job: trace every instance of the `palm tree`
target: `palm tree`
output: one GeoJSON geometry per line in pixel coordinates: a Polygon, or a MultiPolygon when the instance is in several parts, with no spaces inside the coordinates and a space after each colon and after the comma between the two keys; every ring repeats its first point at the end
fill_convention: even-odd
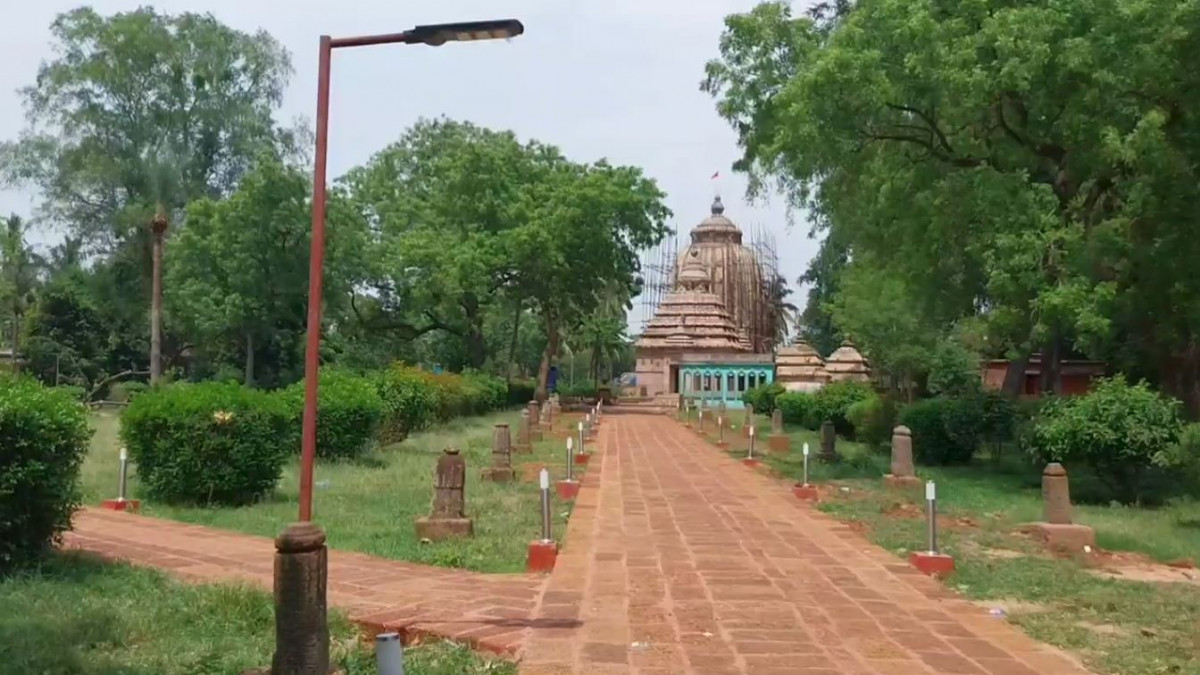
{"type": "Polygon", "coordinates": [[[782,275],[775,274],[768,283],[768,313],[771,328],[770,333],[773,337],[774,343],[778,345],[786,342],[790,326],[794,327],[798,325],[800,311],[798,307],[786,299],[793,293],[786,280],[782,275]]]}
{"type": "Polygon", "coordinates": [[[182,187],[184,160],[164,141],[148,149],[141,157],[142,166],[154,205],[154,214],[148,224],[152,234],[152,263],[150,381],[152,385],[158,383],[162,374],[162,330],[163,300],[162,277],[165,234],[169,226],[169,209],[176,205],[182,187]]]}
{"type": "Polygon", "coordinates": [[[13,215],[7,219],[0,241],[0,296],[10,315],[10,344],[12,352],[12,372],[20,372],[21,338],[25,313],[34,301],[39,272],[43,264],[41,258],[29,248],[25,241],[26,225],[19,216],[13,215]]]}

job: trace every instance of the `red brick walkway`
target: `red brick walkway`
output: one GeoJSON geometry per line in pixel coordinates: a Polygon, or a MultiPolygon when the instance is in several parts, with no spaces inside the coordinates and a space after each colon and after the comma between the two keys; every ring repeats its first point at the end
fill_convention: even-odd
{"type": "MultiPolygon", "coordinates": [[[[521,575],[486,575],[429,567],[334,551],[330,557],[330,602],[360,622],[417,634],[448,636],[493,651],[522,654],[522,674],[821,673],[1049,675],[1086,673],[1065,657],[961,599],[830,518],[799,504],[779,482],[746,468],[664,416],[612,414],[604,422],[556,570],[548,579],[521,575]]],[[[78,514],[64,545],[162,568],[199,581],[242,579],[271,587],[273,546],[267,539],[125,514],[87,510],[78,514]]]]}
{"type": "Polygon", "coordinates": [[[1064,656],[951,593],[833,519],[799,504],[780,482],[748,469],[665,417],[613,415],[607,418],[599,456],[594,457],[569,525],[567,545],[550,580],[538,616],[580,620],[580,627],[536,632],[526,645],[521,670],[525,675],[629,673],[879,674],[972,673],[999,675],[1041,675],[1086,673],[1064,656]]]}

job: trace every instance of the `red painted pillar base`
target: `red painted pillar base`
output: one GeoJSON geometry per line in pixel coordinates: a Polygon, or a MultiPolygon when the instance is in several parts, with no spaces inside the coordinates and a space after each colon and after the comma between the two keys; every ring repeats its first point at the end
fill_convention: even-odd
{"type": "Polygon", "coordinates": [[[587,465],[590,457],[590,453],[580,453],[574,455],[574,463],[577,465],[587,465]]]}
{"type": "Polygon", "coordinates": [[[954,559],[950,556],[941,553],[921,552],[912,552],[909,557],[910,564],[926,575],[937,577],[944,577],[954,572],[955,566],[954,559]]]}
{"type": "Polygon", "coordinates": [[[140,511],[140,500],[130,500],[110,499],[102,501],[101,507],[109,510],[135,513],[140,511]]]}
{"type": "Polygon", "coordinates": [[[727,442],[723,441],[719,441],[715,444],[718,449],[723,450],[727,450],[731,445],[727,442]]]}
{"type": "Polygon", "coordinates": [[[529,543],[526,569],[527,573],[547,573],[554,570],[559,546],[553,541],[535,540],[529,543]]]}
{"type": "Polygon", "coordinates": [[[762,464],[762,460],[755,458],[743,458],[742,463],[746,466],[752,468],[759,468],[762,464]]]}
{"type": "Polygon", "coordinates": [[[792,489],[794,495],[799,499],[804,501],[815,502],[819,501],[819,494],[816,486],[809,484],[795,484],[792,489]]]}
{"type": "Polygon", "coordinates": [[[574,500],[578,493],[580,488],[580,482],[573,480],[561,480],[556,483],[557,493],[560,499],[566,501],[574,500]]]}

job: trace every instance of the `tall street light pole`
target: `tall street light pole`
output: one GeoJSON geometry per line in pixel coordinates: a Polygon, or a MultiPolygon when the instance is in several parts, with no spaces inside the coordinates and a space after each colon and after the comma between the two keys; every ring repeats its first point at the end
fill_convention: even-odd
{"type": "Polygon", "coordinates": [[[334,49],[392,44],[420,44],[439,46],[448,42],[506,39],[523,34],[525,28],[519,20],[501,20],[419,26],[402,33],[340,38],[320,37],[313,200],[305,365],[305,405],[302,426],[302,442],[299,521],[310,521],[312,514],[313,473],[316,451],[316,427],[320,337],[322,318],[322,290],[326,216],[326,169],[327,159],[331,55],[334,49]]]}

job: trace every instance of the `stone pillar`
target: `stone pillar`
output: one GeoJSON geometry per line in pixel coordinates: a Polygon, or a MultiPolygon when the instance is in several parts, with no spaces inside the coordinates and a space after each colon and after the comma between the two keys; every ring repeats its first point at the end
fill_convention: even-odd
{"type": "Polygon", "coordinates": [[[447,448],[437,462],[435,473],[434,496],[430,516],[416,519],[416,529],[419,537],[436,541],[455,536],[466,536],[473,533],[473,521],[465,516],[465,496],[466,466],[465,457],[461,455],[457,449],[447,448]]]}
{"type": "Polygon", "coordinates": [[[527,454],[532,453],[531,436],[529,413],[528,409],[521,411],[521,418],[519,424],[516,444],[514,450],[519,453],[527,454]]]}
{"type": "Polygon", "coordinates": [[[717,424],[723,426],[728,424],[728,411],[726,403],[723,399],[719,404],[717,414],[717,424]]]}
{"type": "Polygon", "coordinates": [[[775,435],[779,435],[783,434],[783,421],[781,409],[775,408],[772,413],[771,423],[772,421],[771,433],[775,435]]]}
{"type": "Polygon", "coordinates": [[[530,439],[531,442],[539,442],[543,440],[542,430],[540,424],[540,407],[538,401],[532,399],[528,404],[530,439]]]}
{"type": "Polygon", "coordinates": [[[552,430],[551,406],[548,404],[541,406],[541,411],[540,427],[543,431],[543,432],[552,430]]]}
{"type": "Polygon", "coordinates": [[[778,408],[774,408],[771,419],[772,423],[771,435],[768,438],[768,448],[772,453],[779,454],[787,454],[790,450],[790,439],[784,432],[783,425],[782,410],[778,408]]]}
{"type": "Polygon", "coordinates": [[[508,424],[496,424],[493,431],[492,448],[492,465],[484,470],[483,475],[484,480],[489,480],[497,482],[507,482],[513,479],[513,471],[511,460],[510,430],[508,424]]]}
{"type": "Polygon", "coordinates": [[[836,461],[838,457],[836,450],[836,432],[832,421],[826,420],[821,424],[820,431],[821,459],[828,462],[836,461]]]}
{"type": "Polygon", "coordinates": [[[1042,480],[1042,493],[1044,504],[1044,513],[1043,518],[1045,523],[1067,525],[1072,524],[1072,507],[1070,499],[1068,476],[1062,465],[1058,463],[1049,463],[1044,470],[1042,480]]]}
{"type": "Polygon", "coordinates": [[[1042,493],[1044,504],[1044,522],[1036,523],[1032,526],[1033,533],[1041,538],[1051,549],[1070,553],[1087,552],[1095,547],[1095,531],[1090,527],[1073,523],[1067,472],[1060,463],[1049,463],[1044,470],[1042,482],[1042,493]]]}
{"type": "Polygon", "coordinates": [[[891,444],[891,473],[885,476],[885,481],[894,485],[918,484],[920,482],[916,477],[914,468],[911,432],[908,427],[901,425],[894,428],[891,444]]]}
{"type": "Polygon", "coordinates": [[[324,532],[310,521],[290,524],[275,540],[274,579],[274,594],[276,637],[276,646],[270,675],[325,675],[330,672],[329,635],[327,620],[327,576],[328,566],[324,532]]]}
{"type": "Polygon", "coordinates": [[[746,404],[743,421],[742,432],[743,437],[748,437],[748,430],[755,424],[755,412],[752,404],[746,404]]]}

